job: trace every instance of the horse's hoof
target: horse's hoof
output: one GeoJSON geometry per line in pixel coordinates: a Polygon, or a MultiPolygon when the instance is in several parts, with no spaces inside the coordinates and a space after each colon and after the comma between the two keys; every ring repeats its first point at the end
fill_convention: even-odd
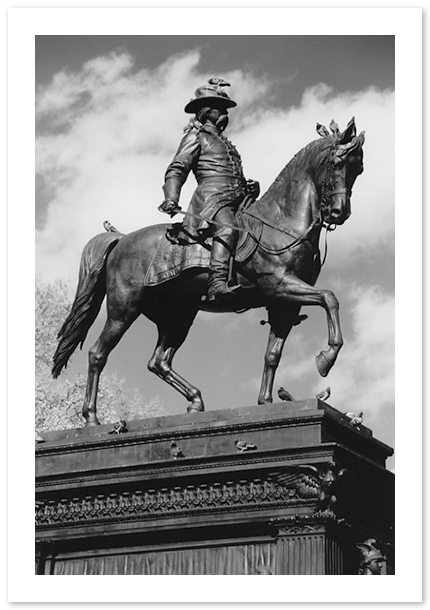
{"type": "Polygon", "coordinates": [[[101,425],[98,419],[90,419],[92,420],[87,420],[84,425],[84,427],[91,427],[101,425]]]}
{"type": "Polygon", "coordinates": [[[326,377],[332,367],[333,363],[326,356],[324,352],[321,352],[315,357],[317,369],[319,373],[322,377],[326,377]]]}
{"type": "Polygon", "coordinates": [[[196,405],[190,404],[187,408],[187,413],[204,412],[204,407],[201,403],[201,405],[196,405]]]}

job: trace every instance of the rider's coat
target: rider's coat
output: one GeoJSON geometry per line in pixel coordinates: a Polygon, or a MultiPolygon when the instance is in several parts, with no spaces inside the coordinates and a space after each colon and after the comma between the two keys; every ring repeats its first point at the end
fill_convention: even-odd
{"type": "Polygon", "coordinates": [[[197,121],[193,121],[187,128],[174,158],[166,170],[164,187],[163,187],[165,198],[178,202],[181,189],[191,171],[194,175],[198,185],[191,199],[189,211],[202,217],[202,221],[186,216],[184,220],[184,228],[192,234],[207,228],[208,223],[220,209],[227,206],[236,211],[246,192],[246,182],[243,172],[241,158],[236,148],[221,132],[217,127],[209,122],[203,125],[197,121]]]}

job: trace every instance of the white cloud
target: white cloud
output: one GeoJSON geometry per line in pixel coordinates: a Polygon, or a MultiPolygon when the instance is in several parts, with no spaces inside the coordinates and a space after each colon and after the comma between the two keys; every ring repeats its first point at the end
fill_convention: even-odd
{"type": "Polygon", "coordinates": [[[336,92],[326,85],[320,84],[305,91],[301,105],[287,111],[271,110],[256,116],[256,120],[234,138],[242,154],[247,174],[260,180],[264,191],[268,188],[283,167],[295,153],[310,141],[316,138],[315,126],[317,121],[326,125],[334,118],[342,130],[352,116],[356,117],[357,130],[366,130],[366,139],[364,147],[364,173],[356,180],[352,200],[352,216],[345,225],[337,229],[331,240],[332,264],[343,264],[349,256],[362,247],[368,249],[392,241],[394,232],[394,93],[390,91],[378,91],[374,89],[358,92],[336,92]]]}
{"type": "Polygon", "coordinates": [[[330,375],[330,381],[336,389],[336,399],[347,406],[347,410],[365,410],[371,421],[391,415],[394,404],[395,347],[394,332],[394,296],[386,294],[374,287],[361,291],[357,288],[354,293],[355,305],[352,310],[354,337],[345,344],[339,364],[330,375]]]}
{"type": "MultiPolygon", "coordinates": [[[[194,90],[212,75],[198,73],[196,69],[199,59],[198,52],[190,52],[169,59],[156,70],[133,72],[133,62],[128,54],[113,54],[86,62],[79,74],[58,73],[50,85],[38,91],[36,112],[40,124],[36,143],[37,171],[43,181],[46,192],[52,193],[43,227],[37,231],[37,270],[39,275],[48,278],[60,276],[74,281],[81,250],[88,239],[102,230],[102,220],[109,219],[124,232],[168,220],[156,210],[161,201],[164,172],[176,149],[188,118],[181,110],[192,96],[194,90]]],[[[267,84],[237,71],[224,76],[236,84],[238,98],[245,107],[263,94],[267,84]]],[[[192,180],[183,190],[183,201],[192,196],[192,180]]]]}
{"type": "MultiPolygon", "coordinates": [[[[288,355],[278,368],[276,388],[286,380],[294,381],[305,390],[305,394],[294,397],[301,398],[313,396],[329,384],[332,391],[329,404],[342,411],[365,411],[365,424],[380,431],[378,438],[393,441],[394,421],[393,411],[394,401],[395,361],[394,316],[394,296],[374,286],[355,286],[348,294],[349,308],[348,315],[351,321],[351,331],[344,335],[345,343],[333,368],[325,380],[318,376],[313,360],[321,346],[316,344],[306,331],[297,332],[288,339],[288,355]]],[[[293,388],[288,382],[284,385],[295,395],[293,388]]],[[[254,380],[255,387],[259,386],[259,380],[254,380]]]]}
{"type": "MultiPolygon", "coordinates": [[[[37,170],[50,197],[43,227],[37,231],[37,272],[45,278],[60,276],[75,281],[80,254],[85,243],[102,229],[102,220],[109,219],[124,232],[167,220],[156,209],[161,201],[164,172],[176,149],[187,117],[181,110],[197,87],[213,74],[202,74],[198,69],[199,53],[195,51],[173,57],[154,70],[134,70],[132,58],[126,53],[113,54],[88,61],[79,73],[60,73],[37,95],[37,113],[39,128],[37,139],[37,170]]],[[[270,83],[244,71],[236,71],[222,75],[233,84],[231,94],[238,102],[238,107],[231,114],[230,136],[242,154],[246,176],[261,180],[263,193],[291,157],[311,140],[316,138],[315,121],[329,123],[332,117],[343,127],[354,114],[359,130],[366,129],[365,172],[357,181],[353,197],[353,215],[346,225],[338,229],[331,242],[331,265],[341,265],[362,246],[367,249],[392,240],[394,219],[393,208],[393,172],[394,106],[393,93],[370,90],[359,92],[336,92],[321,83],[305,91],[300,106],[285,110],[269,108],[270,83]]],[[[183,190],[182,205],[186,206],[194,187],[194,179],[190,178],[183,190]]]]}

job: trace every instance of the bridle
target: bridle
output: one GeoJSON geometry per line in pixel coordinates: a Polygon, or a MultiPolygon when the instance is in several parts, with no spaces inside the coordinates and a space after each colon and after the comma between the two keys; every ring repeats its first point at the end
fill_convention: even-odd
{"type": "Polygon", "coordinates": [[[335,145],[333,142],[328,155],[323,180],[321,186],[321,194],[320,211],[322,218],[322,226],[328,231],[333,231],[336,229],[337,225],[333,223],[329,223],[325,220],[331,207],[331,198],[336,195],[347,195],[347,187],[331,188],[332,182],[332,178],[336,163],[335,160],[335,145]]]}
{"type": "MultiPolygon", "coordinates": [[[[321,185],[321,194],[320,209],[304,232],[298,235],[291,231],[270,222],[259,214],[255,214],[246,209],[242,213],[258,220],[264,224],[281,233],[286,234],[294,238],[293,242],[282,248],[277,249],[273,249],[266,246],[248,229],[250,235],[257,243],[259,248],[266,253],[276,255],[280,255],[303,243],[307,245],[313,250],[312,246],[307,238],[313,229],[318,226],[326,229],[325,238],[325,252],[321,266],[324,264],[327,256],[327,235],[336,229],[337,225],[333,223],[328,223],[325,219],[327,212],[331,207],[330,203],[333,196],[347,193],[347,187],[331,189],[332,177],[335,167],[334,154],[335,144],[333,143],[327,156],[327,160],[324,174],[324,178],[321,185]]],[[[259,209],[259,201],[257,205],[259,209]]]]}
{"type": "MultiPolygon", "coordinates": [[[[323,223],[321,212],[318,213],[304,232],[298,235],[291,231],[278,226],[272,223],[260,215],[252,213],[248,210],[244,210],[243,214],[258,220],[267,226],[279,232],[294,238],[293,242],[282,248],[277,249],[273,249],[266,246],[248,229],[249,234],[257,243],[259,248],[266,253],[278,255],[282,254],[302,243],[306,244],[312,248],[311,244],[306,239],[313,229],[318,225],[323,223]]],[[[257,205],[259,208],[259,204],[257,201],[257,205]]]]}

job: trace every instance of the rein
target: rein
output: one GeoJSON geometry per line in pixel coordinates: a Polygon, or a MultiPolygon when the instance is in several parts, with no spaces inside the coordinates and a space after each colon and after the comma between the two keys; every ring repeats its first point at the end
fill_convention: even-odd
{"type": "Polygon", "coordinates": [[[294,238],[294,241],[282,248],[276,249],[271,249],[264,245],[255,237],[253,233],[248,230],[250,235],[257,243],[260,248],[265,252],[269,254],[282,254],[292,249],[300,243],[304,242],[310,246],[309,242],[306,242],[306,238],[310,233],[321,221],[321,215],[320,213],[314,218],[309,226],[302,234],[298,236],[291,232],[270,222],[258,214],[254,214],[246,209],[243,213],[259,221],[273,229],[294,238]]]}
{"type": "Polygon", "coordinates": [[[250,232],[251,237],[255,240],[260,248],[265,252],[269,254],[282,254],[292,249],[301,243],[306,243],[311,247],[309,243],[305,240],[312,230],[319,224],[326,228],[325,241],[325,253],[321,267],[325,262],[328,250],[327,241],[328,232],[334,230],[337,226],[328,224],[323,218],[323,213],[329,206],[330,199],[333,195],[340,194],[346,194],[347,188],[340,188],[328,190],[331,184],[331,171],[333,168],[333,152],[334,148],[332,145],[327,160],[324,177],[321,187],[321,198],[320,209],[308,228],[299,236],[287,230],[272,223],[258,214],[254,214],[247,209],[243,213],[259,221],[277,231],[293,237],[294,241],[284,248],[276,249],[271,249],[264,245],[250,232]]]}

